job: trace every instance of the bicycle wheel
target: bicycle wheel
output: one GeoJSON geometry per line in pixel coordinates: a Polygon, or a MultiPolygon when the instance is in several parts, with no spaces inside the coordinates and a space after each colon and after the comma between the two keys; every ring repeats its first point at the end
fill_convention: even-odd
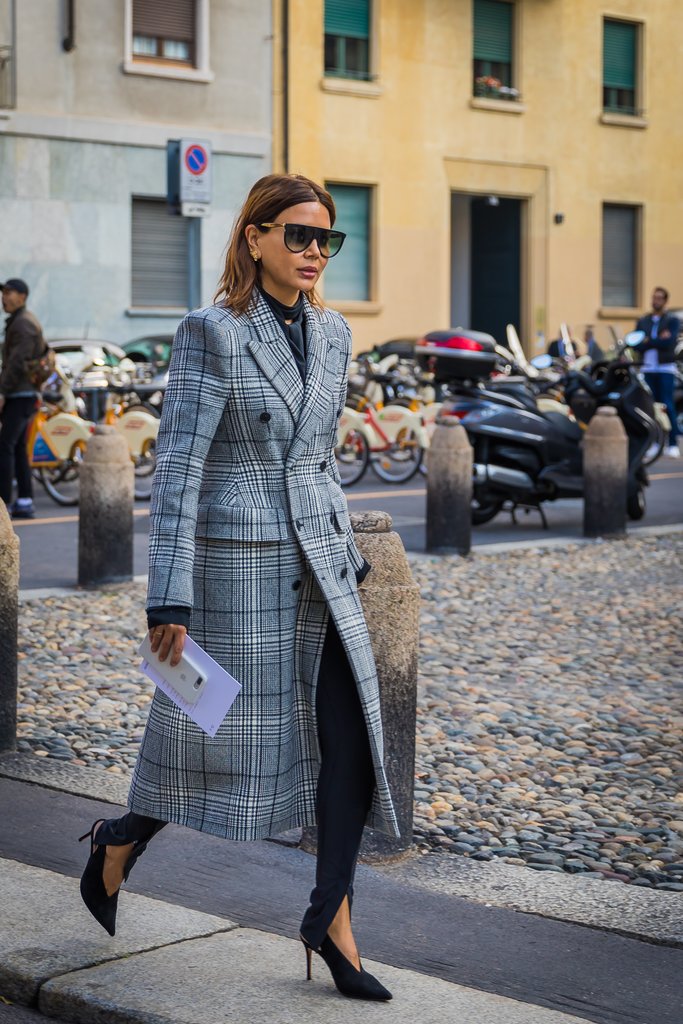
{"type": "Polygon", "coordinates": [[[156,466],[155,441],[152,440],[141,455],[134,460],[135,467],[134,472],[134,496],[136,500],[149,500],[151,496],[153,477],[156,466]]]}
{"type": "Polygon", "coordinates": [[[38,478],[49,496],[58,504],[65,507],[74,506],[79,503],[79,465],[82,457],[80,451],[77,451],[74,458],[66,460],[55,468],[39,467],[37,471],[38,478]]]}
{"type": "Polygon", "coordinates": [[[423,460],[424,451],[418,442],[413,431],[407,428],[399,431],[395,441],[383,451],[373,453],[370,463],[372,470],[382,481],[390,483],[402,483],[411,479],[419,469],[423,460]]]}
{"type": "Polygon", "coordinates": [[[350,429],[344,437],[342,441],[335,449],[335,459],[342,487],[347,487],[359,481],[367,469],[369,458],[369,451],[366,439],[360,432],[350,429]]]}

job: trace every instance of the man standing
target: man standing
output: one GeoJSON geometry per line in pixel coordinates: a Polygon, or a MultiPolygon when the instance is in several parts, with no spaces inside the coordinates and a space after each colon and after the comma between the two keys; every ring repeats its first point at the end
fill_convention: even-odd
{"type": "Polygon", "coordinates": [[[671,424],[668,446],[664,453],[670,457],[679,458],[680,454],[677,442],[678,433],[674,397],[675,373],[675,348],[680,327],[678,318],[666,310],[669,294],[664,287],[655,287],[651,300],[652,312],[639,319],[636,329],[645,332],[647,338],[634,348],[644,354],[643,369],[645,379],[653,394],[655,401],[663,403],[666,407],[671,424]]]}
{"type": "Polygon", "coordinates": [[[2,287],[2,307],[9,316],[6,322],[2,365],[0,372],[0,496],[7,504],[12,519],[34,518],[32,479],[25,442],[26,429],[36,407],[36,389],[29,377],[28,368],[32,360],[41,359],[47,347],[40,324],[35,316],[25,308],[29,290],[27,284],[22,279],[9,279],[2,287]],[[12,483],[15,475],[18,487],[18,499],[12,504],[12,483]]]}

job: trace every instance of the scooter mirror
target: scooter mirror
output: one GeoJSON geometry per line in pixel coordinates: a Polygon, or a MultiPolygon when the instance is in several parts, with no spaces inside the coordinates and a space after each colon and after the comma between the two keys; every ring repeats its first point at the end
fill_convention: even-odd
{"type": "Polygon", "coordinates": [[[531,363],[536,369],[549,369],[553,364],[553,360],[551,356],[547,354],[543,354],[532,358],[531,363]]]}
{"type": "Polygon", "coordinates": [[[632,347],[636,346],[645,340],[646,336],[645,332],[641,330],[637,330],[627,333],[624,337],[624,341],[627,346],[632,347]]]}

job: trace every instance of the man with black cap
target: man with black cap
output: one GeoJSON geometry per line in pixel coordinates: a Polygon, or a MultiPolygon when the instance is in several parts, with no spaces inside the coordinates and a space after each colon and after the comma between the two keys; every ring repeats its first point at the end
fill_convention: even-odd
{"type": "Polygon", "coordinates": [[[28,368],[31,362],[42,357],[47,347],[39,320],[25,307],[29,291],[27,284],[22,279],[14,278],[6,281],[1,287],[3,310],[10,315],[6,322],[2,366],[0,371],[0,497],[7,505],[12,518],[34,518],[32,479],[25,442],[26,429],[36,407],[36,389],[30,380],[28,368]],[[12,483],[15,475],[18,487],[18,499],[12,504],[12,483]]]}

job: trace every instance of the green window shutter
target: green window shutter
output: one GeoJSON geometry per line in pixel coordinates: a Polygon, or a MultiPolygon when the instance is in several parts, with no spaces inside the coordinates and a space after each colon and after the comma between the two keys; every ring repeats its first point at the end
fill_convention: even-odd
{"type": "Polygon", "coordinates": [[[512,23],[513,5],[502,0],[474,0],[474,59],[495,62],[512,63],[512,23]]]}
{"type": "Polygon", "coordinates": [[[635,90],[636,70],[636,25],[618,21],[604,20],[603,49],[603,80],[606,87],[610,88],[635,90]]]}
{"type": "Polygon", "coordinates": [[[325,274],[324,290],[326,299],[351,300],[368,300],[370,296],[370,227],[371,189],[366,187],[333,185],[327,186],[334,200],[337,211],[335,227],[347,234],[341,252],[329,261],[325,274]]]}
{"type": "Polygon", "coordinates": [[[325,34],[330,35],[365,39],[369,38],[370,24],[370,0],[325,0],[325,34]]]}

